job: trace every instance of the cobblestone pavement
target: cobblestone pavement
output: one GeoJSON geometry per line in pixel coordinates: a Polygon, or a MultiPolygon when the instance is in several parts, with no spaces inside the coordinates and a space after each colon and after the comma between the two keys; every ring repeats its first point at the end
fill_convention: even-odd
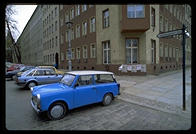
{"type": "Polygon", "coordinates": [[[32,126],[32,130],[185,130],[190,129],[191,125],[191,120],[174,114],[171,114],[151,109],[137,105],[122,101],[123,100],[115,99],[111,105],[106,107],[101,106],[100,104],[96,104],[80,108],[73,110],[64,118],[60,120],[56,121],[41,121],[39,122],[39,126],[32,126]]]}

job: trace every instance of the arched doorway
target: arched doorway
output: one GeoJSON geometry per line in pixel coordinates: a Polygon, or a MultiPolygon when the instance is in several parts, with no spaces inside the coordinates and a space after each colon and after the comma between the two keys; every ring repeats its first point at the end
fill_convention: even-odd
{"type": "Polygon", "coordinates": [[[57,52],[55,55],[55,60],[56,68],[58,69],[59,68],[59,64],[57,63],[59,63],[58,59],[59,61],[58,54],[57,52]]]}

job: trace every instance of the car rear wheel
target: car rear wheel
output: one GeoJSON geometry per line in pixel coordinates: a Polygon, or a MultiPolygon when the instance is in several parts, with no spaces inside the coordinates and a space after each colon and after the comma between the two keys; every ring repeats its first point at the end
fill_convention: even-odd
{"type": "Polygon", "coordinates": [[[52,104],[49,109],[47,113],[49,119],[54,120],[58,120],[64,118],[67,112],[67,108],[65,104],[61,102],[57,102],[53,104],[52,104]]]}
{"type": "Polygon", "coordinates": [[[36,86],[38,84],[36,82],[32,81],[28,83],[27,87],[30,89],[32,87],[36,86]]]}
{"type": "Polygon", "coordinates": [[[112,101],[112,97],[113,98],[111,93],[107,93],[106,95],[105,93],[102,103],[104,106],[110,105],[112,101]]]}

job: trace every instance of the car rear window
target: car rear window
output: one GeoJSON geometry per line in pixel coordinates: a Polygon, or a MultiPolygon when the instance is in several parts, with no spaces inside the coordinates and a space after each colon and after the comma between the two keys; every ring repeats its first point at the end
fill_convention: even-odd
{"type": "Polygon", "coordinates": [[[112,75],[110,74],[99,74],[95,75],[94,79],[95,77],[95,81],[97,84],[104,83],[108,83],[115,82],[115,81],[112,75]]]}

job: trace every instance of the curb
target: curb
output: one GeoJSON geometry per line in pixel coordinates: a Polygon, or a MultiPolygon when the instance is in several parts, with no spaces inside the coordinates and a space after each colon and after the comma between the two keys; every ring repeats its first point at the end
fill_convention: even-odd
{"type": "MultiPolygon", "coordinates": [[[[131,103],[139,105],[153,109],[158,110],[164,112],[175,114],[182,116],[186,118],[191,118],[191,111],[187,110],[185,111],[184,112],[180,106],[168,104],[166,103],[154,100],[152,100],[145,98],[131,95],[127,93],[123,93],[123,91],[120,96],[119,96],[116,98],[130,103],[131,103]]],[[[190,101],[191,99],[189,95],[189,99],[186,99],[190,101]]]]}

